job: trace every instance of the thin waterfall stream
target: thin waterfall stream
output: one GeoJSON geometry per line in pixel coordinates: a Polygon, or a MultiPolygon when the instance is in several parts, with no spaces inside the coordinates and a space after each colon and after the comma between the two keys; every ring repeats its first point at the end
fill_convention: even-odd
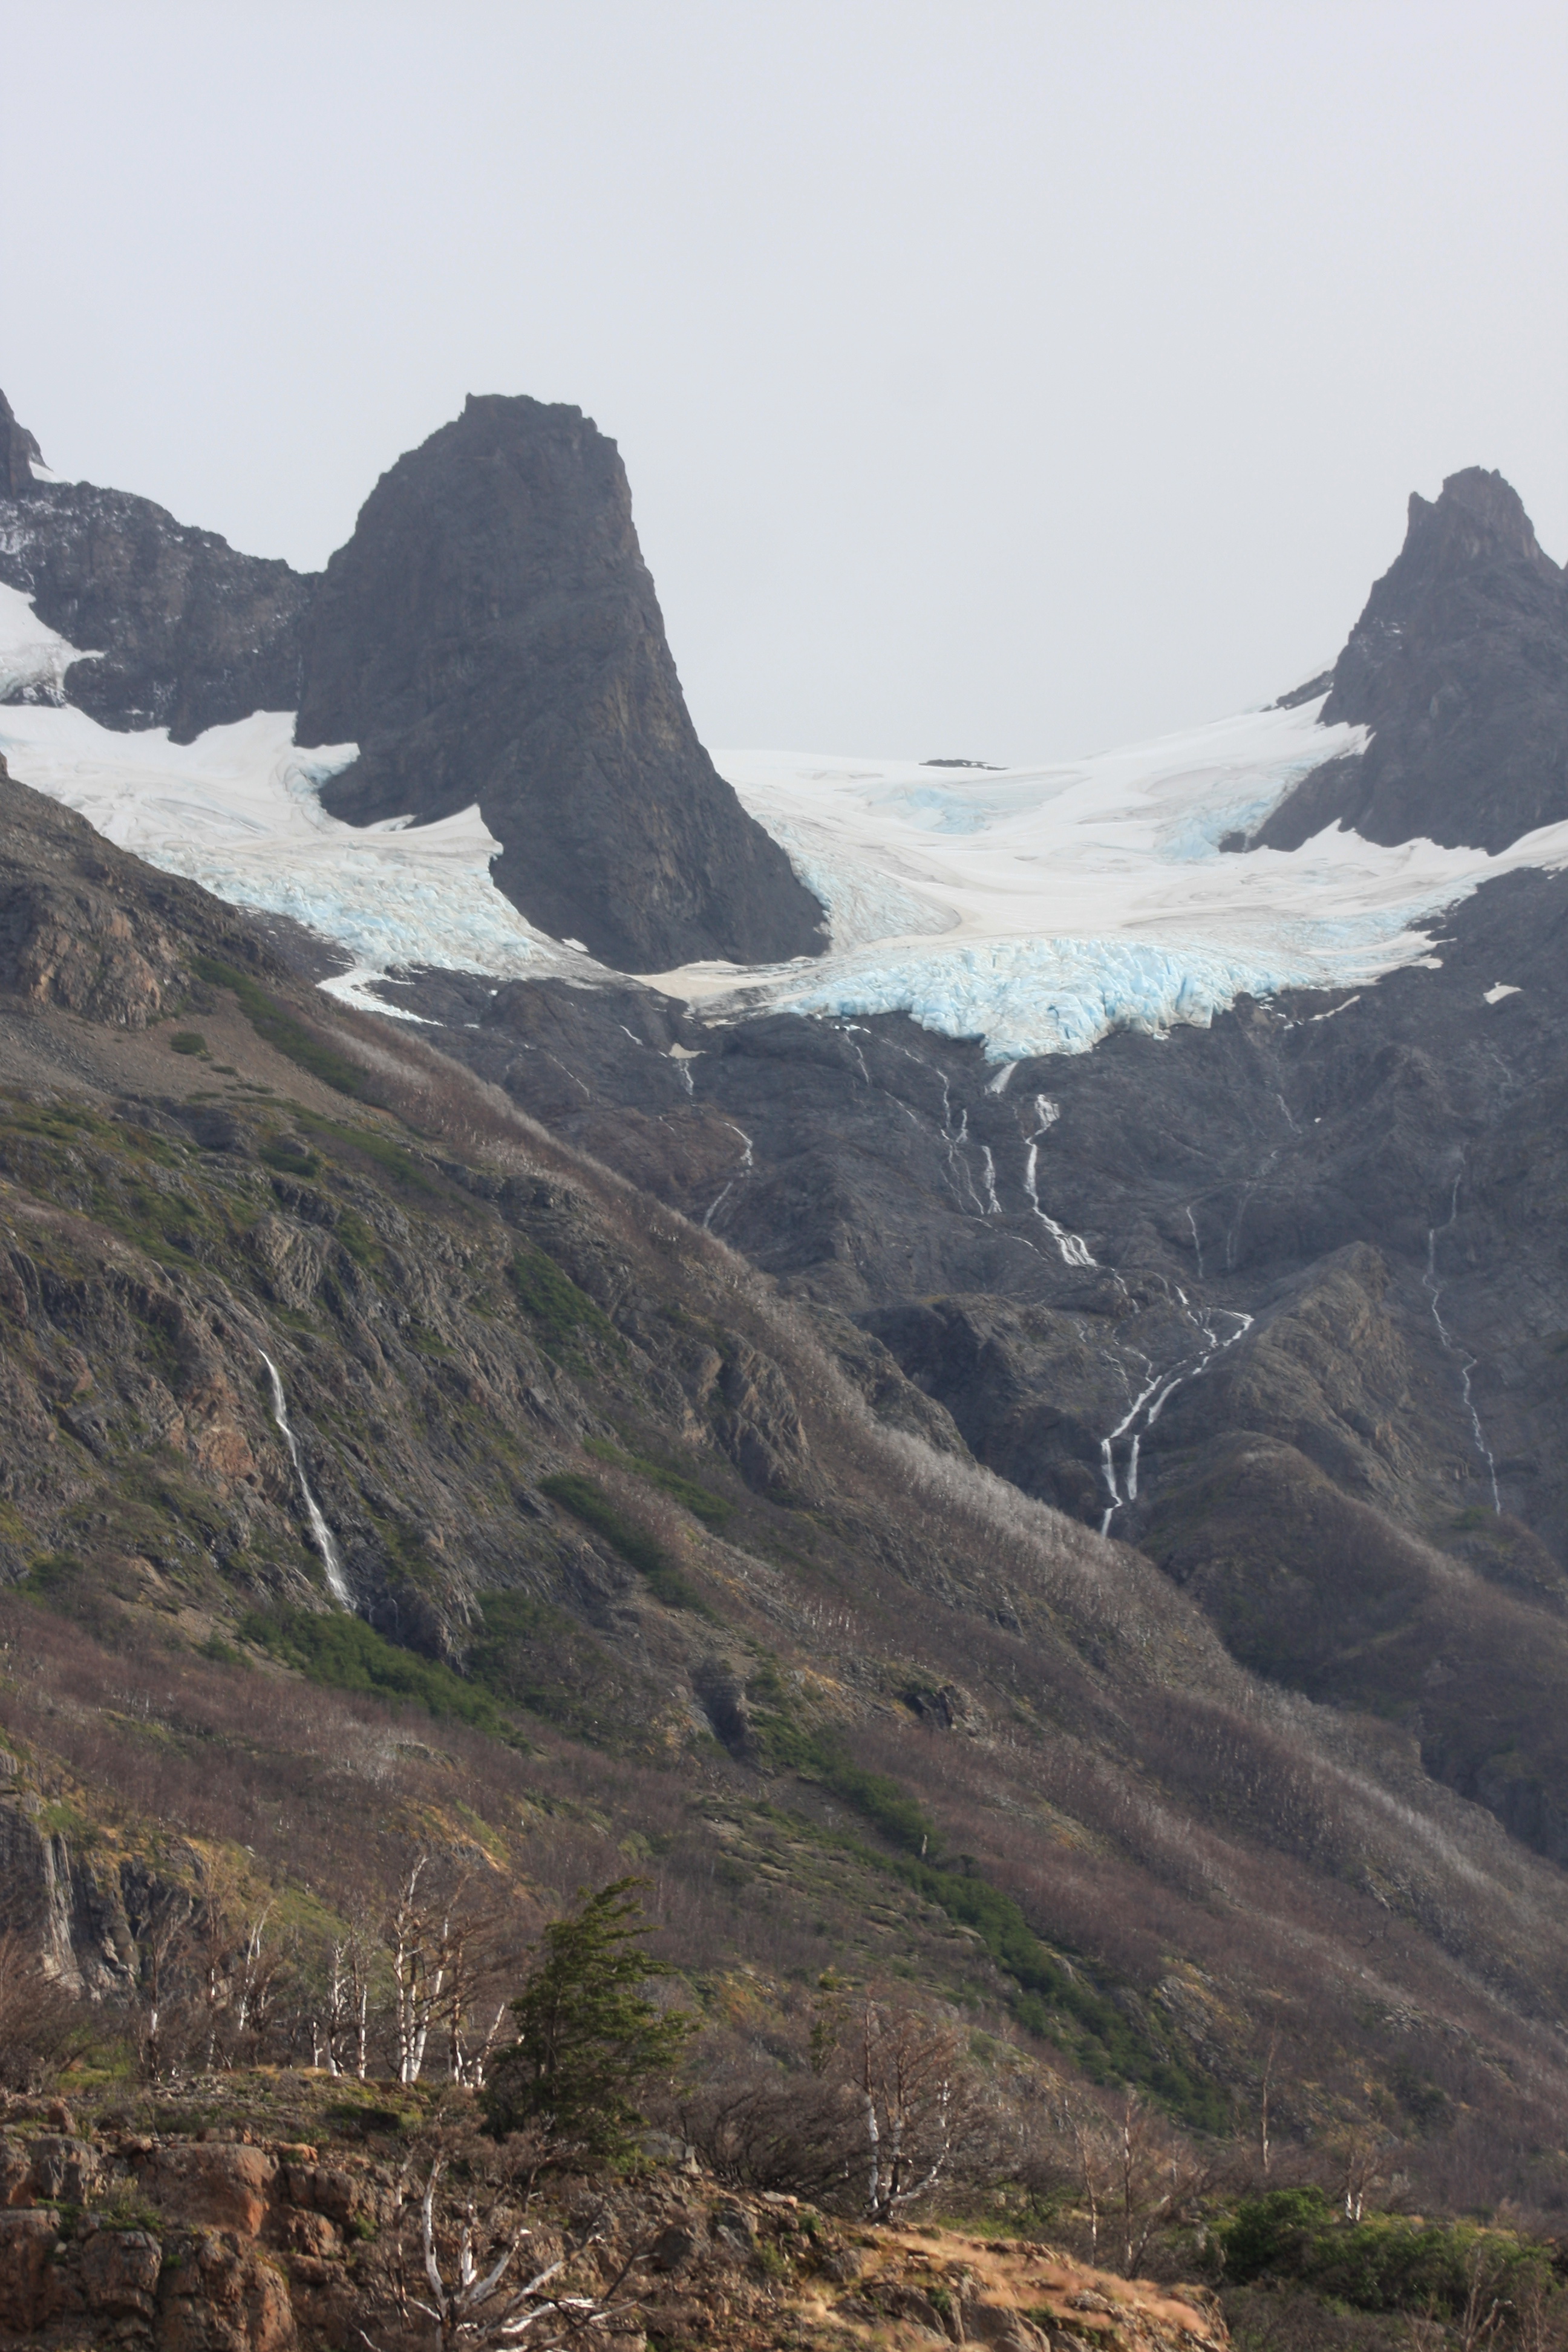
{"type": "Polygon", "coordinates": [[[1433,1318],[1444,1351],[1458,1358],[1462,1405],[1469,1419],[1475,1447],[1487,1468],[1494,1513],[1500,1516],[1500,1501],[1494,1454],[1489,1444],[1472,1395],[1471,1375],[1479,1360],[1457,1348],[1440,1313],[1439,1305],[1444,1286],[1437,1275],[1437,1243],[1458,1223],[1463,1169],[1453,1181],[1449,1216],[1444,1224],[1428,1228],[1426,1265],[1422,1286],[1427,1294],[1433,1318]]]}
{"type": "Polygon", "coordinates": [[[308,1481],[298,1440],[289,1420],[284,1390],[277,1365],[265,1350],[258,1350],[269,1376],[274,1421],[289,1450],[312,1538],[322,1559],[327,1580],[333,1596],[345,1610],[353,1611],[353,1601],[343,1571],[335,1541],[308,1481]]]}

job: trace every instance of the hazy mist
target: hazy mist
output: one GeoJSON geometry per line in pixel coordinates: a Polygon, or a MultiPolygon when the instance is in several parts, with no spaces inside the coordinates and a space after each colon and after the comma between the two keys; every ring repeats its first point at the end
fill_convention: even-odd
{"type": "Polygon", "coordinates": [[[619,442],[693,715],[708,741],[1016,760],[1079,751],[1271,698],[1331,655],[1402,537],[1405,496],[1473,462],[1501,468],[1521,491],[1550,552],[1568,556],[1568,13],[1539,5],[1058,5],[574,0],[549,5],[57,2],[47,12],[7,5],[1,383],[57,469],[144,492],[246,548],[315,567],[345,536],[377,473],[482,390],[576,402],[619,442]]]}

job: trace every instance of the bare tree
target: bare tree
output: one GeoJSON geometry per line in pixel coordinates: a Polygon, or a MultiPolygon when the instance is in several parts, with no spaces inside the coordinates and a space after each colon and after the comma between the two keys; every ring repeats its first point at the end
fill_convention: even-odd
{"type": "Polygon", "coordinates": [[[866,1992],[853,1998],[836,1998],[819,2013],[813,2032],[814,2064],[819,2074],[836,2074],[852,2087],[860,2113],[865,2214],[881,2222],[934,2189],[952,2163],[962,2106],[967,2109],[967,2084],[961,2036],[952,2025],[908,2001],[866,1992]]]}
{"type": "Polygon", "coordinates": [[[443,1987],[444,1972],[438,1956],[432,1950],[430,1915],[419,1900],[420,1885],[430,1862],[426,1853],[412,1864],[387,1916],[384,1936],[390,1957],[394,1988],[394,2032],[397,2081],[404,2084],[416,2084],[423,2065],[425,2050],[443,1987]]]}
{"type": "Polygon", "coordinates": [[[1063,2098],[1059,2111],[1064,2131],[1074,2150],[1077,2182],[1083,2203],[1088,2259],[1131,2276],[1138,2273],[1158,2235],[1189,2219],[1215,2178],[1215,2167],[1157,2122],[1133,2090],[1128,2089],[1113,2118],[1076,2095],[1063,2098]]]}
{"type": "Polygon", "coordinates": [[[1459,2352],[1479,2352],[1515,2320],[1514,2306],[1506,2293],[1507,2278],[1495,2252],[1479,2241],[1469,2248],[1465,2262],[1466,2298],[1457,2316],[1456,2332],[1459,2352]]]}
{"type": "Polygon", "coordinates": [[[314,2063],[335,2076],[349,2073],[363,2080],[367,2077],[369,2054],[369,2014],[374,1941],[362,1922],[356,1921],[331,1944],[324,2020],[317,2014],[310,2020],[314,2063]]]}
{"type": "Polygon", "coordinates": [[[0,1932],[0,2087],[20,2090],[34,2088],[70,2061],[89,2038],[82,2002],[47,1971],[37,1941],[13,1929],[0,1932]]]}
{"type": "Polygon", "coordinates": [[[450,2079],[471,2088],[480,2088],[507,2012],[501,1933],[506,1906],[467,1872],[442,1886],[426,1853],[412,1863],[384,1918],[383,1937],[390,1960],[393,1987],[393,2027],[397,2080],[409,2085],[420,2080],[433,2032],[441,2032],[450,2079]]]}
{"type": "Polygon", "coordinates": [[[499,2253],[495,2251],[500,2208],[492,2208],[482,2231],[474,2199],[468,2200],[454,2246],[442,2254],[436,2215],[436,2197],[444,2165],[438,2156],[432,2163],[419,2206],[423,2292],[409,2292],[405,2274],[399,2273],[399,2307],[404,2318],[415,2312],[431,2320],[435,2352],[479,2352],[503,2345],[521,2346],[524,2352],[562,2352],[612,2333],[613,2323],[636,2309],[641,2297],[620,2293],[647,2248],[637,2246],[599,2293],[567,2292],[562,2277],[575,2259],[601,2240],[595,2225],[526,2279],[516,2276],[514,2267],[532,2232],[521,2216],[501,2232],[499,2253]],[[476,2240],[488,2238],[485,2257],[476,2255],[476,2240]]]}
{"type": "Polygon", "coordinates": [[[1279,2031],[1276,2025],[1270,2032],[1261,2082],[1259,2106],[1259,2151],[1261,2172],[1266,2183],[1268,2178],[1271,2165],[1271,2147],[1269,2134],[1270,2097],[1274,2070],[1279,2046],[1279,2031]]]}
{"type": "Polygon", "coordinates": [[[261,2041],[269,2021],[275,1978],[281,1956],[266,1943],[266,1931],[274,1906],[270,1900],[248,1915],[235,1909],[215,1887],[197,1907],[184,1935],[182,1956],[201,2020],[202,2061],[207,2071],[235,2064],[261,2041]]]}
{"type": "Polygon", "coordinates": [[[137,1920],[133,1928],[137,1964],[135,1992],[141,2072],[154,2082],[163,2078],[170,2057],[169,2032],[172,2011],[177,2016],[182,1988],[182,1963],[192,1908],[189,1899],[178,1887],[163,1886],[157,1889],[145,1914],[137,1920]]]}
{"type": "Polygon", "coordinates": [[[1367,2133],[1354,2130],[1347,2135],[1340,2148],[1342,2177],[1340,2193],[1345,2220],[1356,2224],[1362,2221],[1366,2198],[1384,2178],[1377,2146],[1367,2133]]]}

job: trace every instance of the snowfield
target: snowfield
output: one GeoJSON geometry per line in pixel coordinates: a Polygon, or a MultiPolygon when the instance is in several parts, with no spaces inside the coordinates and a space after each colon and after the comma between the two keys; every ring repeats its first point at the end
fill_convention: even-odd
{"type": "Polygon", "coordinates": [[[1262,998],[1286,986],[1360,986],[1403,964],[1432,960],[1432,940],[1415,926],[1507,870],[1568,865],[1568,824],[1539,830],[1496,856],[1422,840],[1385,848],[1332,826],[1294,852],[1221,850],[1225,836],[1253,832],[1302,777],[1325,760],[1364,751],[1367,730],[1318,725],[1321,698],[1291,709],[1248,713],[1063,766],[987,771],[760,751],[717,752],[714,759],[748,809],[781,842],[829,910],[833,949],[825,959],[758,972],[705,964],[659,976],[658,984],[716,1013],[763,1008],[850,1015],[900,1010],[942,1034],[983,1036],[991,1061],[1087,1050],[1117,1026],[1160,1034],[1177,1023],[1206,1024],[1244,992],[1262,998]]]}
{"type": "MultiPolygon", "coordinates": [[[[1332,827],[1295,851],[1224,852],[1221,839],[1255,829],[1300,778],[1324,759],[1365,749],[1364,730],[1319,726],[1317,703],[1240,716],[1067,765],[993,771],[760,751],[716,753],[716,764],[828,908],[832,945],[825,957],[756,970],[709,963],[645,978],[720,1018],[763,1009],[850,1015],[899,1010],[946,1035],[982,1035],[993,1062],[1089,1047],[1119,1025],[1160,1034],[1175,1023],[1205,1024],[1244,992],[1261,998],[1285,986],[1360,986],[1432,952],[1418,925],[1499,873],[1568,865],[1568,824],[1540,830],[1497,856],[1422,841],[1384,848],[1332,827]]],[[[536,931],[495,887],[489,868],[499,849],[476,808],[432,824],[345,825],[321,808],[320,786],[356,756],[353,744],[305,752],[292,745],[292,714],[259,713],[180,747],[162,730],[121,734],[61,702],[64,669],[80,655],[35,616],[25,596],[0,587],[0,746],[16,777],[77,810],[115,843],[240,905],[291,917],[345,950],[354,968],[322,986],[344,1000],[391,1012],[368,983],[421,964],[509,978],[557,974],[590,982],[603,970],[581,950],[536,931]]]]}
{"type": "Polygon", "coordinates": [[[476,808],[418,828],[396,819],[359,829],[330,816],[320,804],[320,786],[357,755],[353,744],[301,751],[292,743],[293,713],[263,713],[207,731],[190,745],[172,744],[165,729],[114,732],[57,699],[63,668],[77,655],[38,622],[18,593],[0,587],[0,673],[40,699],[0,708],[0,748],[14,777],[77,811],[110,840],[168,872],[188,877],[233,904],[290,917],[347,951],[354,968],[321,985],[340,998],[382,1013],[399,1011],[364,992],[367,981],[421,963],[505,978],[597,967],[534,929],[492,883],[489,866],[500,849],[476,808]]]}

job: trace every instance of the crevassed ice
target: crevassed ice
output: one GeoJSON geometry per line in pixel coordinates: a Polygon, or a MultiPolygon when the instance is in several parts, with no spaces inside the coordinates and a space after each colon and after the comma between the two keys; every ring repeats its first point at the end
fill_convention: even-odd
{"type": "MultiPolygon", "coordinates": [[[[777,751],[718,753],[717,763],[828,909],[832,945],[824,958],[748,971],[714,963],[646,978],[713,1012],[770,1009],[852,1014],[900,1010],[942,1034],[982,1036],[993,1062],[1090,1047],[1110,1030],[1205,1024],[1244,992],[1263,997],[1287,985],[1360,985],[1430,951],[1420,923],[1500,872],[1568,863],[1568,825],[1541,829],[1496,857],[1422,841],[1384,848],[1332,827],[1293,852],[1222,853],[1225,835],[1249,832],[1321,761],[1365,748],[1364,730],[1321,727],[1315,704],[1241,716],[1071,764],[985,772],[777,751]]],[[[18,592],[0,589],[0,694],[28,698],[0,708],[0,744],[18,778],[69,804],[119,844],[237,904],[290,916],[348,950],[355,969],[323,986],[384,1012],[365,982],[421,963],[504,977],[599,971],[587,956],[533,929],[489,878],[498,846],[475,808],[433,824],[345,825],[321,810],[320,786],[356,755],[353,744],[306,752],[293,746],[290,713],[259,713],[180,747],[160,730],[118,734],[57,701],[74,648],[38,620],[18,592]]]]}
{"type": "Polygon", "coordinates": [[[1117,1026],[1160,1034],[1177,1023],[1206,1024],[1244,992],[1262,997],[1287,986],[1357,985],[1431,953],[1423,922],[1500,872],[1568,863],[1568,825],[1542,828],[1496,857],[1422,840],[1384,848],[1332,826],[1294,852],[1220,850],[1226,835],[1249,835],[1321,761],[1365,750],[1366,730],[1318,724],[1322,699],[1292,709],[1253,712],[1068,765],[980,772],[934,770],[922,764],[754,751],[715,755],[747,808],[782,841],[828,908],[833,947],[822,961],[736,977],[701,967],[660,976],[662,984],[718,1012],[762,1007],[848,1014],[900,1010],[943,1034],[982,1036],[994,1062],[1089,1047],[1117,1026]]]}

